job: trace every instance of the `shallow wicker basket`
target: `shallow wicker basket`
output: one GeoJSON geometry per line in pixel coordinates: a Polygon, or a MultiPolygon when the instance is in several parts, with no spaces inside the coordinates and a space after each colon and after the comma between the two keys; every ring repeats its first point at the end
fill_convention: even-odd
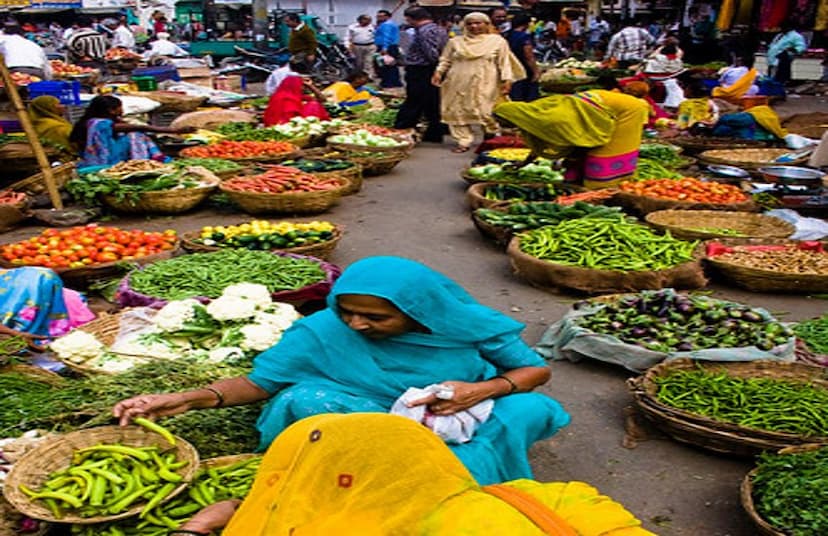
{"type": "Polygon", "coordinates": [[[259,155],[244,157],[235,157],[237,158],[224,157],[224,159],[242,164],[247,163],[254,163],[258,162],[267,163],[278,163],[287,160],[297,158],[302,152],[297,148],[296,150],[280,153],[264,153],[259,155]]]}
{"type": "MultiPolygon", "coordinates": [[[[15,191],[19,191],[34,195],[40,194],[47,191],[43,173],[39,172],[27,178],[12,184],[8,188],[15,191]]],[[[52,174],[58,189],[61,189],[69,181],[77,177],[77,166],[75,161],[62,164],[59,166],[52,168],[52,174]]]]}
{"type": "MultiPolygon", "coordinates": [[[[753,480],[757,473],[757,469],[753,469],[745,476],[740,487],[740,497],[742,506],[756,527],[759,533],[764,536],[787,536],[787,533],[778,530],[764,519],[755,508],[755,503],[753,497],[753,480]]],[[[780,455],[792,454],[811,451],[824,448],[824,445],[814,444],[807,444],[799,446],[781,449],[778,453],[780,455]]]]}
{"type": "MultiPolygon", "coordinates": [[[[121,316],[131,309],[127,308],[114,313],[100,312],[96,319],[75,329],[92,335],[103,344],[108,347],[115,343],[120,327],[121,316]]],[[[83,363],[76,363],[54,356],[69,368],[84,375],[90,376],[99,375],[113,375],[117,374],[105,370],[87,365],[83,363]]],[[[129,356],[138,360],[151,360],[151,358],[144,356],[129,356]]]]}
{"type": "MultiPolygon", "coordinates": [[[[292,248],[284,248],[270,250],[275,252],[290,253],[311,256],[325,260],[329,259],[342,237],[343,233],[340,227],[335,227],[332,238],[326,241],[292,248]]],[[[195,241],[199,237],[200,231],[195,231],[183,234],[181,240],[183,248],[191,252],[199,253],[217,251],[225,248],[214,246],[208,246],[195,241]]]]}
{"type": "Polygon", "coordinates": [[[0,534],[7,535],[12,535],[25,534],[25,536],[45,536],[51,530],[51,524],[39,520],[39,527],[33,532],[20,533],[19,528],[19,524],[22,518],[27,517],[15,510],[13,506],[0,494],[0,534]]]}
{"type": "MultiPolygon", "coordinates": [[[[134,264],[142,265],[172,257],[178,250],[180,243],[176,242],[171,249],[154,254],[135,258],[129,261],[122,260],[88,265],[76,268],[52,268],[61,278],[66,285],[73,288],[78,287],[85,288],[91,280],[100,279],[117,276],[128,271],[124,267],[134,264]]],[[[18,268],[18,265],[13,265],[4,259],[0,258],[0,268],[18,268]]]]}
{"type": "Polygon", "coordinates": [[[390,152],[394,153],[399,152],[410,152],[413,148],[413,142],[407,141],[403,141],[398,145],[386,147],[378,146],[369,146],[338,142],[334,142],[329,139],[328,138],[327,143],[330,148],[337,150],[355,152],[373,152],[386,153],[390,152]]]}
{"type": "MultiPolygon", "coordinates": [[[[475,226],[483,236],[492,240],[498,245],[504,248],[507,247],[514,234],[510,227],[493,225],[480,218],[476,211],[472,211],[471,218],[475,226]]],[[[508,205],[508,202],[502,203],[488,208],[496,208],[503,205],[508,205]]]]}
{"type": "Polygon", "coordinates": [[[408,157],[408,153],[403,151],[399,151],[386,154],[379,154],[369,157],[365,156],[347,155],[345,158],[360,165],[362,169],[362,175],[365,177],[372,177],[384,175],[391,172],[397,165],[408,157]]]}
{"type": "Polygon", "coordinates": [[[46,440],[27,453],[14,465],[5,482],[3,491],[7,500],[19,511],[33,518],[52,522],[86,524],[93,524],[136,516],[147,502],[144,501],[119,514],[86,518],[69,514],[60,519],[56,519],[48,508],[40,502],[32,500],[19,489],[21,484],[33,489],[39,488],[50,474],[69,465],[75,450],[100,444],[121,444],[129,446],[157,446],[163,450],[174,449],[178,460],[189,462],[183,469],[183,480],[162,502],[166,502],[184,490],[195,474],[199,465],[199,458],[196,449],[184,439],[177,437],[175,446],[171,447],[163,437],[138,426],[106,426],[77,431],[46,440]]]}
{"type": "Polygon", "coordinates": [[[786,238],[795,232],[795,226],[781,219],[760,214],[741,212],[696,210],[666,210],[649,213],[645,218],[648,223],[659,230],[668,231],[674,237],[687,240],[718,238],[725,238],[729,236],[700,229],[709,228],[728,229],[739,232],[745,237],[786,238]]]}
{"type": "Polygon", "coordinates": [[[772,144],[766,141],[754,140],[744,140],[732,138],[697,136],[680,136],[678,137],[669,139],[670,144],[682,147],[687,153],[696,153],[709,150],[722,149],[737,149],[760,148],[768,147],[772,144]]]}
{"type": "Polygon", "coordinates": [[[703,288],[707,282],[701,267],[703,252],[702,245],[695,250],[693,259],[666,270],[654,271],[638,271],[624,272],[611,270],[593,269],[557,263],[536,258],[520,250],[520,235],[515,235],[509,243],[507,251],[514,272],[534,286],[547,290],[556,291],[563,288],[591,294],[626,292],[634,292],[642,290],[671,287],[679,289],[690,289],[703,288]]]}
{"type": "Polygon", "coordinates": [[[103,195],[101,199],[109,207],[119,212],[130,213],[147,213],[176,214],[186,212],[194,208],[208,198],[218,185],[218,181],[213,184],[201,187],[147,192],[140,193],[135,201],[130,198],[119,199],[112,195],[103,195]]]}
{"type": "Polygon", "coordinates": [[[706,369],[721,370],[732,376],[746,378],[767,378],[800,381],[828,388],[828,380],[826,368],[794,363],[789,363],[772,360],[764,360],[745,362],[709,362],[686,359],[677,359],[663,362],[649,369],[644,375],[628,380],[628,386],[640,411],[658,427],[676,440],[716,452],[741,456],[752,456],[766,450],[774,450],[809,443],[828,443],[828,437],[810,437],[787,433],[766,431],[717,421],[704,416],[677,409],[663,404],[656,398],[657,386],[654,379],[674,371],[694,370],[698,367],[706,369]]]}
{"type": "MultiPolygon", "coordinates": [[[[744,168],[750,171],[756,171],[758,168],[770,165],[782,164],[776,160],[784,155],[794,152],[788,149],[774,148],[767,148],[757,149],[726,149],[708,150],[699,154],[698,157],[701,161],[709,163],[727,165],[744,168]]],[[[804,163],[808,160],[809,156],[805,155],[784,163],[786,165],[796,165],[804,163]]]]}
{"type": "Polygon", "coordinates": [[[348,179],[350,183],[348,187],[342,193],[342,195],[351,195],[359,192],[363,186],[362,167],[359,163],[351,162],[354,164],[352,167],[340,170],[336,170],[327,172],[310,172],[310,174],[320,178],[342,177],[348,179]]]}
{"type": "Polygon", "coordinates": [[[330,190],[310,192],[266,193],[242,192],[226,188],[223,184],[218,187],[224,193],[245,212],[252,214],[258,214],[275,212],[280,213],[311,214],[324,212],[336,204],[350,184],[349,179],[338,177],[341,186],[330,190]]]}
{"type": "MultiPolygon", "coordinates": [[[[705,260],[710,265],[723,277],[740,287],[755,292],[828,293],[828,274],[804,274],[788,273],[730,263],[708,255],[705,260]]],[[[776,238],[760,238],[750,239],[729,238],[715,240],[727,246],[752,245],[795,245],[799,241],[776,238]]]]}
{"type": "Polygon", "coordinates": [[[690,202],[668,199],[663,199],[647,196],[638,195],[620,190],[616,194],[615,198],[621,205],[641,215],[646,215],[653,212],[669,210],[697,210],[743,212],[754,212],[759,209],[749,197],[746,201],[738,203],[720,204],[690,202]]]}

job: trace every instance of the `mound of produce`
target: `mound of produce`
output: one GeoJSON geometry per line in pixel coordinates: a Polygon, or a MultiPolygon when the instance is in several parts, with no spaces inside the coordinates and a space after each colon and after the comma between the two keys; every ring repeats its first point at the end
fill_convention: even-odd
{"type": "Polygon", "coordinates": [[[492,225],[506,227],[513,231],[521,231],[556,224],[562,221],[581,218],[616,218],[620,220],[625,217],[619,208],[614,208],[580,202],[569,205],[560,205],[555,203],[541,202],[518,203],[511,204],[503,210],[480,208],[475,211],[475,215],[483,221],[492,225]]]}
{"type": "Polygon", "coordinates": [[[335,226],[331,223],[326,221],[314,221],[306,223],[295,223],[286,221],[274,222],[263,220],[256,220],[241,225],[221,226],[214,227],[210,226],[202,228],[200,235],[195,241],[210,246],[268,251],[274,249],[290,248],[324,242],[334,237],[335,226]]]}

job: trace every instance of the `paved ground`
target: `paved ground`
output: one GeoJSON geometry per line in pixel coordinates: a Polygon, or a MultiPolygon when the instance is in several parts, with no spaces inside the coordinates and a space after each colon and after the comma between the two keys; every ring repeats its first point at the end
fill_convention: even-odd
{"type": "MultiPolygon", "coordinates": [[[[751,466],[750,461],[729,459],[684,446],[657,434],[634,449],[623,448],[625,409],[632,403],[624,384],[629,374],[613,367],[587,363],[552,363],[553,378],[542,390],[560,401],[572,415],[572,425],[550,440],[533,447],[531,458],[538,480],[580,480],[588,482],[628,506],[653,532],[670,536],[747,536],[755,533],[739,504],[739,483],[751,466]]],[[[506,254],[481,238],[470,221],[463,194],[465,185],[458,177],[458,172],[468,161],[468,155],[451,155],[448,145],[423,144],[390,175],[367,180],[361,193],[347,198],[323,217],[346,227],[346,234],[332,260],[344,266],[366,255],[385,254],[403,255],[420,260],[454,278],[483,302],[526,323],[525,340],[536,343],[545,328],[563,315],[575,298],[536,290],[512,276],[506,254]]],[[[805,297],[751,294],[714,285],[715,295],[768,308],[790,320],[800,320],[824,313],[828,302],[805,297]]],[[[111,224],[150,229],[174,228],[180,231],[199,229],[202,225],[245,221],[245,215],[203,211],[177,218],[114,220],[111,224]]],[[[825,105],[813,99],[792,99],[782,108],[788,113],[825,105]]],[[[2,236],[2,242],[14,241],[40,230],[30,226],[2,236]]]]}

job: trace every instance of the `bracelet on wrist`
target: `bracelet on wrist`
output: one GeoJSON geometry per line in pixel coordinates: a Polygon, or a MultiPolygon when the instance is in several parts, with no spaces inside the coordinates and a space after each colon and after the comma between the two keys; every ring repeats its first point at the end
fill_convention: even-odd
{"type": "Polygon", "coordinates": [[[495,378],[505,380],[510,385],[510,389],[508,393],[506,394],[512,394],[518,391],[518,386],[512,379],[505,375],[498,375],[493,378],[495,378]]]}
{"type": "Polygon", "coordinates": [[[222,393],[217,389],[213,387],[208,386],[204,388],[204,389],[213,393],[217,400],[217,404],[213,408],[219,408],[223,407],[224,403],[224,397],[222,393]]]}

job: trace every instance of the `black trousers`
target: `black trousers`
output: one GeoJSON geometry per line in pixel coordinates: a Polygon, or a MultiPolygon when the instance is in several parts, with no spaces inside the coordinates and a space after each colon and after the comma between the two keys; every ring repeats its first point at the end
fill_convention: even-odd
{"type": "Polygon", "coordinates": [[[440,106],[439,89],[431,84],[431,80],[437,65],[428,66],[405,66],[406,98],[398,112],[394,128],[404,129],[415,128],[421,117],[424,117],[428,125],[423,137],[423,141],[441,143],[444,131],[440,121],[440,106]]]}

